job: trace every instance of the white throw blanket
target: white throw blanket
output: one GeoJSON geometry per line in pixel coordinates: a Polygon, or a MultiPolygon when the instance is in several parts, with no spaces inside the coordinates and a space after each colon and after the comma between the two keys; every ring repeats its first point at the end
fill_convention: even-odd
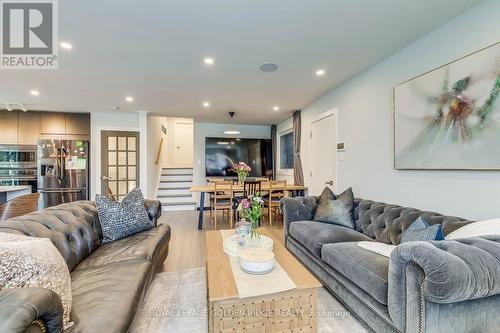
{"type": "Polygon", "coordinates": [[[365,241],[361,241],[357,243],[358,246],[369,251],[388,257],[390,257],[391,252],[396,248],[396,245],[391,245],[379,242],[365,241]]]}

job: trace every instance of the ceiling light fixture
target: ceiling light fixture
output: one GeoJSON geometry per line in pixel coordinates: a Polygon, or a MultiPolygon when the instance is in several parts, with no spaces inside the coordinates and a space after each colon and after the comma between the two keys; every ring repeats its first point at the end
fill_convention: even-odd
{"type": "Polygon", "coordinates": [[[67,50],[71,50],[73,47],[71,43],[67,42],[63,42],[65,41],[61,42],[60,43],[60,47],[67,50]]]}
{"type": "Polygon", "coordinates": [[[210,102],[206,101],[202,103],[203,107],[207,108],[210,107],[210,102]]]}
{"type": "Polygon", "coordinates": [[[316,71],[316,76],[323,76],[325,74],[325,70],[324,69],[320,69],[316,71]]]}
{"type": "Polygon", "coordinates": [[[37,90],[32,90],[31,89],[30,94],[34,96],[39,96],[40,94],[41,93],[37,90]]]}
{"type": "MultiPolygon", "coordinates": [[[[227,130],[223,132],[224,134],[231,135],[236,135],[240,134],[240,131],[234,130],[227,130]]],[[[228,112],[228,113],[231,119],[231,123],[232,122],[233,116],[234,118],[235,112],[233,111],[232,111],[228,112]]]]}
{"type": "Polygon", "coordinates": [[[228,130],[223,132],[225,133],[223,134],[232,135],[236,135],[240,134],[240,131],[234,130],[228,130]]]}
{"type": "Polygon", "coordinates": [[[209,57],[205,57],[204,59],[204,63],[207,65],[212,66],[210,65],[214,65],[215,61],[213,58],[209,57]]]}
{"type": "Polygon", "coordinates": [[[258,68],[263,72],[264,72],[268,73],[276,71],[279,68],[277,64],[273,63],[264,63],[258,68]]]}
{"type": "Polygon", "coordinates": [[[134,98],[130,96],[128,96],[124,99],[128,102],[131,103],[134,101],[134,98]]]}
{"type": "Polygon", "coordinates": [[[274,106],[273,109],[273,111],[279,111],[280,109],[280,107],[278,106],[274,106]]]}

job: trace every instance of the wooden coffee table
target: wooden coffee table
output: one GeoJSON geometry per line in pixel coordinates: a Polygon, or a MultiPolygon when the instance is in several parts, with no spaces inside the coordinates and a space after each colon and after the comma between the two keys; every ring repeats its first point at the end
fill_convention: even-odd
{"type": "Polygon", "coordinates": [[[274,253],[276,259],[297,287],[288,291],[255,297],[240,299],[238,291],[233,275],[228,256],[223,251],[223,239],[220,231],[210,231],[206,232],[207,252],[207,278],[209,321],[209,333],[230,332],[260,333],[277,332],[317,332],[316,310],[317,306],[317,289],[322,286],[318,280],[265,228],[261,228],[260,233],[269,237],[274,241],[274,253]]]}

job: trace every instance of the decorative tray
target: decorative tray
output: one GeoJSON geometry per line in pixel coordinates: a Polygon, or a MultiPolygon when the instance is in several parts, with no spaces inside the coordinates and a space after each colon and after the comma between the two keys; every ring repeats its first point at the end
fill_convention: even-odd
{"type": "Polygon", "coordinates": [[[240,252],[242,249],[253,248],[262,248],[268,251],[273,252],[273,241],[271,238],[262,235],[258,238],[251,239],[251,236],[246,236],[243,245],[239,242],[241,238],[240,235],[234,235],[226,238],[223,242],[223,249],[225,253],[231,256],[238,257],[240,256],[240,252]]]}

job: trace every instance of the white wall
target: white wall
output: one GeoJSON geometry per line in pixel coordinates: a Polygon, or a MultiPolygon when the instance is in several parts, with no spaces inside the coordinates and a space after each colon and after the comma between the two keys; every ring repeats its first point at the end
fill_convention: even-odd
{"type": "Polygon", "coordinates": [[[128,112],[116,111],[114,112],[91,112],[91,171],[90,176],[91,192],[90,199],[94,201],[96,193],[101,193],[101,130],[131,131],[136,131],[140,133],[140,143],[139,147],[140,151],[140,188],[146,197],[148,192],[147,181],[147,136],[147,112],[128,112]]]}
{"type": "Polygon", "coordinates": [[[156,198],[157,192],[159,185],[159,180],[163,164],[167,162],[167,151],[166,147],[167,143],[167,135],[162,132],[162,124],[166,129],[167,123],[167,118],[163,117],[149,116],[147,119],[147,172],[148,175],[147,180],[147,190],[148,188],[147,198],[156,198]],[[162,138],[163,138],[163,142],[158,164],[157,166],[156,161],[162,138]]]}
{"type": "Polygon", "coordinates": [[[303,109],[302,116],[302,155],[306,185],[309,183],[308,144],[309,122],[319,114],[335,107],[339,110],[338,118],[339,140],[347,145],[344,160],[338,164],[339,190],[352,186],[356,196],[369,199],[410,206],[473,219],[500,217],[500,172],[460,171],[399,171],[393,169],[393,87],[402,82],[499,41],[500,33],[500,0],[485,1],[427,35],[336,89],[303,109]]]}
{"type": "MultiPolygon", "coordinates": [[[[270,126],[246,125],[225,124],[215,123],[200,123],[194,122],[194,160],[193,183],[197,185],[202,185],[206,184],[205,161],[205,138],[209,137],[256,138],[261,139],[270,139],[270,126]],[[241,132],[239,135],[227,135],[222,132],[227,130],[237,130],[241,132]]],[[[199,198],[195,197],[198,203],[199,198]]]]}

